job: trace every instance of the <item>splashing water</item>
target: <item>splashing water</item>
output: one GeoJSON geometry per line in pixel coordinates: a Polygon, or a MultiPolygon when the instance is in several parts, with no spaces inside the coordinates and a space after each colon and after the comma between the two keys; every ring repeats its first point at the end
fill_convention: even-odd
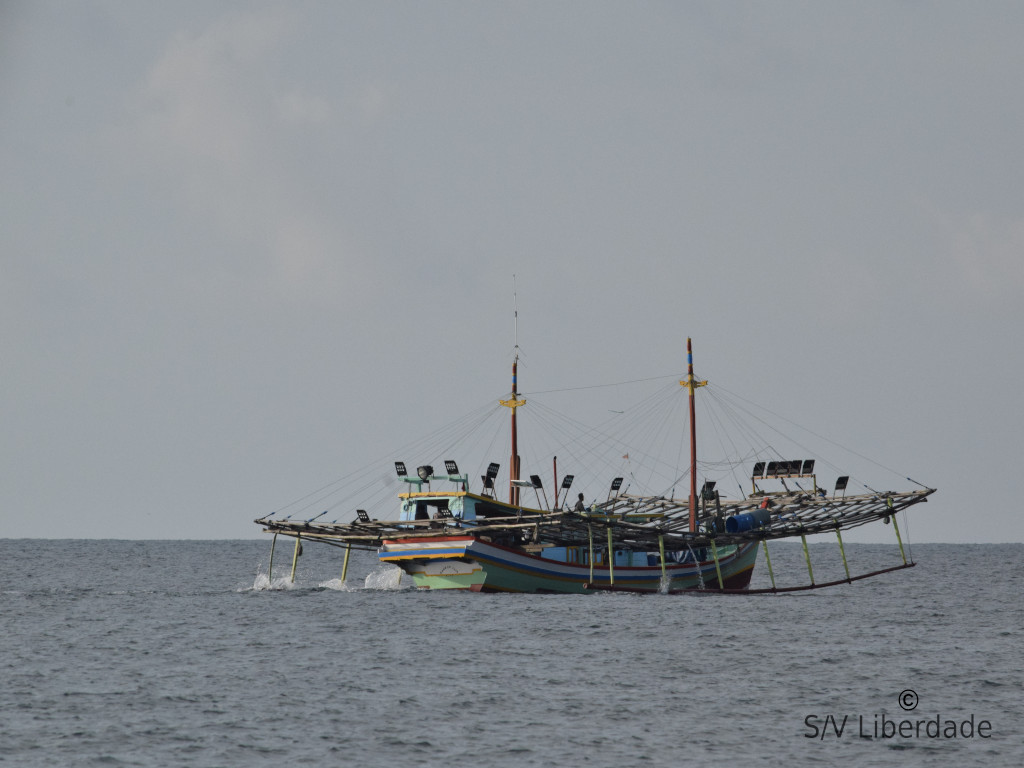
{"type": "Polygon", "coordinates": [[[687,544],[688,549],[695,565],[698,579],[698,585],[700,590],[706,589],[702,574],[702,567],[691,546],[687,544]]]}
{"type": "Polygon", "coordinates": [[[670,588],[671,582],[671,578],[666,572],[660,579],[658,594],[668,594],[670,588]]]}
{"type": "Polygon", "coordinates": [[[393,589],[399,589],[403,572],[401,569],[396,566],[387,565],[379,568],[366,576],[364,587],[368,589],[386,590],[393,589]]]}
{"type": "Polygon", "coordinates": [[[318,585],[320,588],[338,591],[357,591],[363,587],[351,585],[339,578],[335,578],[322,582],[318,585]]]}
{"type": "Polygon", "coordinates": [[[254,580],[252,589],[255,591],[278,590],[290,590],[296,588],[296,584],[286,577],[275,578],[272,582],[266,573],[258,572],[254,580]]]}

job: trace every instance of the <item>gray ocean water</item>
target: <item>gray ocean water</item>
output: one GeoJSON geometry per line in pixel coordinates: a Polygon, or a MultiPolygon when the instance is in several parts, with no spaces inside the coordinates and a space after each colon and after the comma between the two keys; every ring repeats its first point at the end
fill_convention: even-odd
{"type": "MultiPolygon", "coordinates": [[[[291,546],[278,547],[272,586],[266,578],[269,541],[118,541],[0,540],[0,676],[0,763],[15,766],[448,766],[668,766],[691,765],[1024,766],[1023,545],[919,545],[911,551],[917,567],[849,585],[815,592],[762,596],[540,596],[416,592],[368,553],[354,554],[346,585],[340,583],[342,552],[308,544],[290,584],[291,546]],[[918,733],[887,735],[907,720],[918,733]]],[[[771,561],[780,586],[807,582],[800,544],[777,543],[771,561]]],[[[853,572],[896,564],[901,558],[896,546],[846,545],[853,572]]],[[[811,556],[817,582],[843,574],[836,546],[812,544],[811,556]]],[[[769,576],[760,557],[753,586],[767,586],[769,576]]]]}

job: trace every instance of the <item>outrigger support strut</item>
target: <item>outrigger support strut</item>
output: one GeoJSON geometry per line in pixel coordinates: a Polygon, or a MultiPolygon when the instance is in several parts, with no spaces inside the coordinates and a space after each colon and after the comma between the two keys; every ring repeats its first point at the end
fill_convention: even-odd
{"type": "Polygon", "coordinates": [[[763,546],[768,571],[773,591],[776,586],[772,567],[767,543],[767,539],[762,539],[761,542],[763,546]]]}
{"type": "Polygon", "coordinates": [[[278,534],[276,531],[273,537],[268,570],[268,586],[272,588],[273,582],[273,565],[274,553],[276,546],[276,542],[278,534]]]}
{"type": "Polygon", "coordinates": [[[907,560],[898,526],[897,517],[895,514],[892,517],[893,526],[895,531],[901,555],[905,564],[907,563],[907,560]]]}
{"type": "Polygon", "coordinates": [[[296,535],[295,540],[295,544],[291,569],[290,579],[291,583],[295,583],[295,577],[298,559],[300,556],[302,551],[301,542],[301,535],[296,535]]]}

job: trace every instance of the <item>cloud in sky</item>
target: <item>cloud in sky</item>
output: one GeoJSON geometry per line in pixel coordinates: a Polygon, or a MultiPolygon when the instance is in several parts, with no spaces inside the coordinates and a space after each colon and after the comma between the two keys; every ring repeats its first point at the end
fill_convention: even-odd
{"type": "MultiPolygon", "coordinates": [[[[197,33],[177,33],[151,68],[139,95],[140,119],[125,127],[136,142],[133,164],[166,177],[196,220],[210,219],[231,242],[246,246],[248,279],[257,278],[268,293],[277,289],[292,295],[344,290],[338,256],[354,257],[336,221],[329,221],[316,207],[288,162],[291,152],[281,151],[283,138],[317,140],[305,131],[332,124],[332,106],[324,96],[304,92],[300,85],[274,75],[275,61],[294,33],[295,19],[282,7],[237,13],[216,20],[197,33]]],[[[238,279],[239,275],[225,275],[224,279],[238,279]]]]}
{"type": "Polygon", "coordinates": [[[147,79],[145,94],[152,103],[148,138],[156,145],[162,145],[195,159],[228,169],[250,164],[259,148],[257,135],[268,118],[266,106],[259,103],[265,94],[253,88],[253,71],[279,43],[282,19],[279,15],[262,12],[218,21],[194,37],[179,33],[155,64],[147,79]]]}
{"type": "MultiPolygon", "coordinates": [[[[678,369],[690,334],[707,377],[798,419],[941,489],[915,529],[931,540],[1022,540],[1010,492],[995,490],[983,523],[964,530],[958,512],[973,503],[978,477],[1011,476],[1017,451],[1014,334],[1022,319],[1024,223],[1018,129],[1024,107],[1012,98],[1024,68],[1016,5],[828,6],[699,3],[680,6],[275,3],[74,6],[31,3],[4,7],[0,53],[4,227],[0,232],[0,346],[7,364],[2,505],[7,535],[249,536],[252,518],[462,412],[506,393],[511,359],[512,273],[518,276],[523,383],[529,389],[626,380],[678,369]],[[976,390],[947,385],[968,371],[976,390]]],[[[573,406],[605,413],[620,406],[582,396],[573,406]]]]}
{"type": "Polygon", "coordinates": [[[961,222],[952,240],[952,254],[956,261],[962,280],[958,281],[959,289],[971,292],[978,301],[1019,301],[1024,294],[1024,218],[1006,220],[989,213],[976,213],[961,222]]]}

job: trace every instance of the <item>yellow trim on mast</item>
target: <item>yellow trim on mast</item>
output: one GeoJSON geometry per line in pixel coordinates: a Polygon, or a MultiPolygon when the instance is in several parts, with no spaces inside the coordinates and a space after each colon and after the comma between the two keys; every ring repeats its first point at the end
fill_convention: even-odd
{"type": "Polygon", "coordinates": [[[685,379],[679,381],[679,384],[687,388],[690,393],[692,394],[695,388],[706,386],[709,382],[707,380],[699,381],[695,379],[692,373],[689,373],[685,379]]]}

